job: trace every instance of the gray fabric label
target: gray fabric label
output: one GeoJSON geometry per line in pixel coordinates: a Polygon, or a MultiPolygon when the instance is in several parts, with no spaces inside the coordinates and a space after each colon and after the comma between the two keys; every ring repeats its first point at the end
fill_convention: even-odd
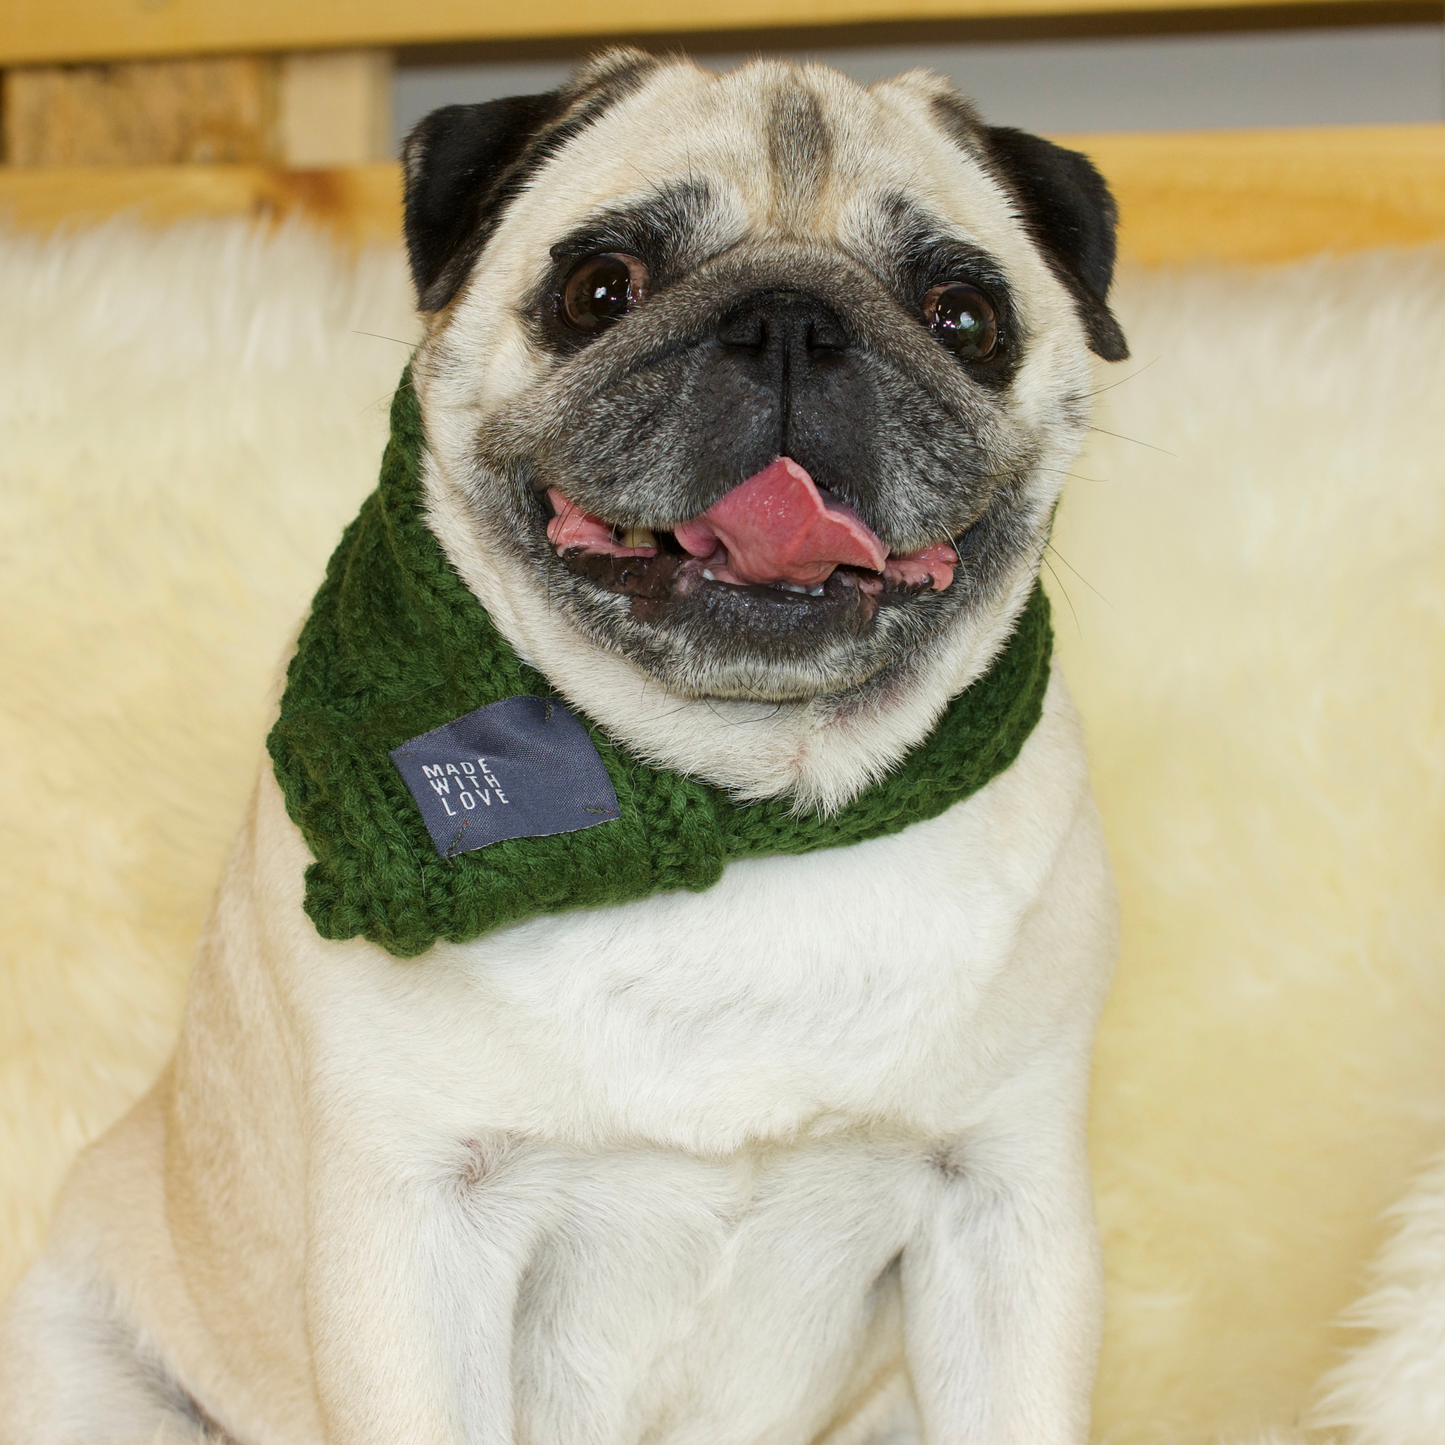
{"type": "Polygon", "coordinates": [[[511,697],[481,708],[398,746],[390,755],[419,808],[439,856],[445,859],[510,838],[546,836],[580,830],[617,819],[621,814],[608,773],[585,727],[565,706],[554,700],[525,695],[511,697]]]}

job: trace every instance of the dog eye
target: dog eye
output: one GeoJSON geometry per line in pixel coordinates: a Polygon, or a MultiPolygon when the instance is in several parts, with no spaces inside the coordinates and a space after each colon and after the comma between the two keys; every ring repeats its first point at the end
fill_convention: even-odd
{"type": "Polygon", "coordinates": [[[923,307],[924,319],[934,337],[963,361],[987,360],[997,350],[998,324],[994,306],[985,294],[975,287],[961,283],[950,283],[933,287],[925,299],[923,307]]]}
{"type": "Polygon", "coordinates": [[[579,332],[592,333],[599,332],[619,320],[647,296],[648,270],[638,258],[620,253],[605,253],[583,260],[569,275],[562,290],[562,313],[568,325],[579,332]]]}

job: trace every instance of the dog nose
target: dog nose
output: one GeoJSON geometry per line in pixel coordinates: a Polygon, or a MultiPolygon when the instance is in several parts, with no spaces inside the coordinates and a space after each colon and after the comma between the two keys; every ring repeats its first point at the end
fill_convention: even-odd
{"type": "Polygon", "coordinates": [[[818,360],[843,353],[854,340],[842,319],[822,300],[806,293],[771,292],[752,297],[728,313],[717,328],[717,339],[723,347],[767,360],[801,359],[818,360]]]}

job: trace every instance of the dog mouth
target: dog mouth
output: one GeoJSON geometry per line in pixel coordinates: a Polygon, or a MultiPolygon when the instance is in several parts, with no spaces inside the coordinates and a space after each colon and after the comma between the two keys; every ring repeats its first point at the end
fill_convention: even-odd
{"type": "Polygon", "coordinates": [[[547,538],[565,565],[603,588],[633,597],[635,612],[680,596],[701,592],[741,593],[758,601],[776,601],[830,610],[841,604],[868,620],[880,604],[950,587],[959,560],[952,544],[942,541],[896,557],[846,502],[818,488],[804,467],[784,455],[724,495],[702,513],[667,530],[615,524],[582,509],[555,486],[546,491],[553,512],[546,526],[547,538]]]}

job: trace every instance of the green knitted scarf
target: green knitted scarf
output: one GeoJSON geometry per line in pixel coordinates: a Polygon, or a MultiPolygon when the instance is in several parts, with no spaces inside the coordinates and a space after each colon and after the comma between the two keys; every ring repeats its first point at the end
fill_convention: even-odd
{"type": "Polygon", "coordinates": [[[740,805],[706,782],[646,766],[583,718],[614,787],[620,815],[604,825],[549,836],[512,838],[446,859],[438,857],[419,810],[388,754],[400,744],[486,704],[519,694],[552,695],[548,679],[519,660],[445,557],[422,517],[419,459],[425,443],[408,372],[394,397],[379,485],[342,536],[302,631],[268,747],[287,807],[316,860],[306,871],[305,908],[322,937],[339,940],[361,935],[400,957],[416,957],[441,937],[459,944],[533,915],[626,902],[673,889],[704,890],[717,882],[731,859],[772,854],[797,854],[883,836],[942,813],[1011,765],[1040,716],[1052,642],[1047,599],[1036,587],[1011,641],[987,674],[954,700],[929,738],[834,817],[797,816],[788,798],[740,805]]]}

